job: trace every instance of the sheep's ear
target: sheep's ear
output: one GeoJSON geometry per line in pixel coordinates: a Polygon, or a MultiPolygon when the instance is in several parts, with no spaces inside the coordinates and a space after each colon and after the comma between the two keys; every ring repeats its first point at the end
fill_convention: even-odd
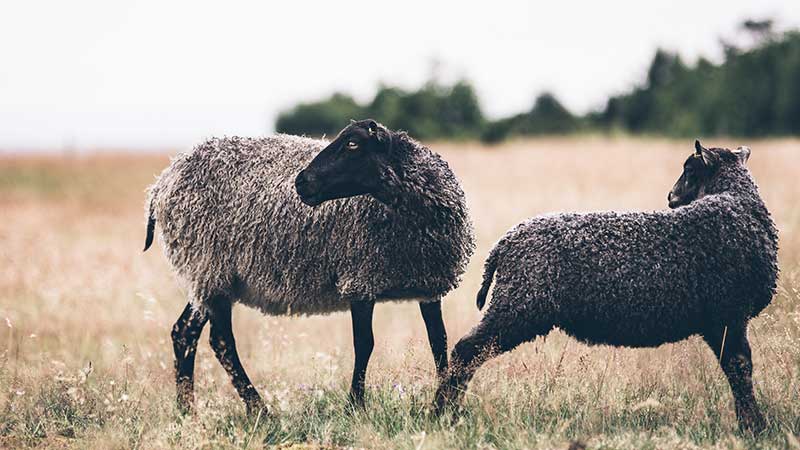
{"type": "Polygon", "coordinates": [[[390,142],[389,136],[387,130],[380,126],[375,120],[369,119],[367,125],[367,129],[369,136],[375,139],[378,143],[385,144],[390,142]]]}
{"type": "Polygon", "coordinates": [[[693,156],[696,158],[701,158],[704,149],[699,140],[695,140],[695,152],[693,156]]]}
{"type": "Polygon", "coordinates": [[[749,147],[745,146],[741,146],[731,152],[737,155],[742,163],[742,164],[746,164],[749,158],[751,153],[751,149],[749,147]]]}
{"type": "Polygon", "coordinates": [[[375,121],[370,119],[368,122],[368,127],[367,125],[368,132],[370,136],[374,136],[377,134],[378,130],[378,125],[375,121]]]}
{"type": "Polygon", "coordinates": [[[705,149],[700,142],[699,139],[696,139],[694,144],[696,152],[695,153],[696,156],[701,156],[703,151],[705,150],[705,149]]]}
{"type": "Polygon", "coordinates": [[[699,140],[695,140],[695,157],[702,158],[703,162],[706,166],[710,167],[716,164],[717,159],[717,155],[712,152],[706,148],[702,146],[699,140]]]}

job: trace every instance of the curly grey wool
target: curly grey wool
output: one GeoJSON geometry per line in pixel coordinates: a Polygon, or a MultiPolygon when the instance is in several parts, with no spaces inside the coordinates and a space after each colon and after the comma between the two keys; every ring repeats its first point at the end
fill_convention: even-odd
{"type": "Polygon", "coordinates": [[[312,209],[300,202],[294,187],[295,177],[328,142],[284,134],[258,139],[234,137],[210,140],[185,153],[178,155],[149,190],[147,217],[159,224],[161,245],[179,277],[186,282],[194,307],[220,293],[269,314],[316,314],[349,309],[351,300],[431,299],[441,297],[457,285],[474,247],[472,229],[461,186],[443,159],[403,133],[396,133],[397,153],[402,155],[403,178],[393,178],[395,203],[391,208],[368,195],[330,201],[312,209]]]}

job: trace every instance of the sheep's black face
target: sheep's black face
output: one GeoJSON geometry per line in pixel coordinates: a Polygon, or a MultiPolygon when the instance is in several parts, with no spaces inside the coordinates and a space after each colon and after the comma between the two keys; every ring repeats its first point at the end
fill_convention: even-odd
{"type": "Polygon", "coordinates": [[[699,141],[695,141],[695,153],[684,161],[683,172],[668,195],[669,208],[675,208],[688,204],[695,200],[701,195],[704,183],[714,174],[718,166],[718,156],[710,150],[703,148],[699,141]]]}
{"type": "Polygon", "coordinates": [[[315,206],[329,200],[366,194],[375,193],[380,189],[381,172],[388,163],[388,150],[391,145],[389,131],[372,120],[364,120],[352,123],[340,132],[338,136],[310,162],[308,166],[297,175],[295,182],[296,190],[303,202],[310,206],[315,206]]]}
{"type": "Polygon", "coordinates": [[[707,149],[702,146],[699,141],[695,141],[695,153],[685,161],[683,172],[668,195],[669,207],[674,208],[688,204],[708,194],[718,193],[720,189],[727,189],[726,185],[713,181],[720,178],[719,174],[739,170],[744,170],[751,151],[748,147],[744,146],[731,150],[721,148],[707,149]]]}

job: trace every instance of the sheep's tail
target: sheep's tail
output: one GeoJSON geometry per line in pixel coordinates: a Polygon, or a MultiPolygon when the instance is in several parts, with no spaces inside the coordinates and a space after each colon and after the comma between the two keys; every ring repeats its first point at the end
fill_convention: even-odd
{"type": "Polygon", "coordinates": [[[481,310],[485,304],[489,289],[492,283],[497,266],[497,262],[499,257],[499,244],[492,249],[485,263],[484,270],[483,279],[480,290],[478,292],[476,302],[478,310],[481,310]]]}
{"type": "Polygon", "coordinates": [[[143,251],[147,251],[152,244],[154,237],[154,230],[156,222],[156,219],[153,212],[153,200],[151,200],[149,206],[148,213],[148,217],[146,231],[146,236],[145,243],[143,251]]]}

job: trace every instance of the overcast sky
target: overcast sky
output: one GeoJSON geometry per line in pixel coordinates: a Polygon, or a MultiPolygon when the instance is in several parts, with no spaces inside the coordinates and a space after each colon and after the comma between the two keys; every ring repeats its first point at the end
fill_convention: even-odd
{"type": "Polygon", "coordinates": [[[338,89],[369,100],[380,81],[412,89],[429,77],[433,61],[439,61],[439,71],[444,82],[463,77],[473,80],[486,113],[492,118],[528,109],[539,92],[550,89],[575,113],[602,106],[604,99],[641,81],[657,46],[679,51],[690,63],[700,55],[720,59],[719,37],[737,39],[737,24],[746,18],[775,18],[779,30],[800,26],[799,1],[735,0],[646,2],[642,1],[587,2],[563,0],[552,2],[493,1],[485,2],[410,0],[392,2],[218,1],[60,1],[18,0],[0,4],[0,149],[39,148],[183,148],[207,136],[218,134],[258,135],[270,132],[277,112],[299,101],[316,100],[338,89]]]}

